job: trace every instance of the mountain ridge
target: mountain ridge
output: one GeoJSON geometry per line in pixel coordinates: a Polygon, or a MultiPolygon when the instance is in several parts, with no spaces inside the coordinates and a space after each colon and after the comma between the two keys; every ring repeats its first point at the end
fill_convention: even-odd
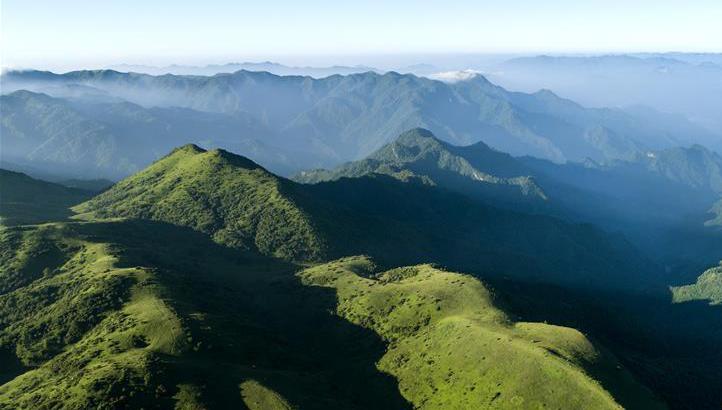
{"type": "Polygon", "coordinates": [[[508,91],[491,83],[483,75],[451,84],[411,75],[392,72],[337,75],[318,80],[308,77],[278,76],[265,72],[240,71],[211,77],[191,76],[130,74],[107,70],[77,71],[64,74],[17,72],[3,74],[6,92],[21,88],[51,93],[58,97],[64,97],[63,87],[86,87],[146,107],[177,107],[208,113],[247,117],[267,130],[262,141],[285,150],[295,150],[307,156],[314,153],[334,164],[363,157],[387,143],[403,131],[415,127],[428,128],[442,140],[458,145],[466,145],[480,141],[513,155],[532,155],[560,162],[569,160],[627,158],[631,152],[640,152],[694,140],[703,131],[688,123],[681,123],[677,130],[664,130],[621,110],[585,108],[550,93],[526,94],[508,91]]]}

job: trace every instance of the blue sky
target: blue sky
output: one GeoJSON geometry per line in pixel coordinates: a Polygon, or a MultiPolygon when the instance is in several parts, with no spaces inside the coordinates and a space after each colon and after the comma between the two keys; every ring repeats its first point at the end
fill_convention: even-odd
{"type": "Polygon", "coordinates": [[[93,0],[2,0],[0,39],[2,66],[29,67],[89,66],[124,62],[152,64],[217,62],[268,59],[296,61],[321,56],[353,56],[361,63],[367,55],[410,53],[592,53],[636,51],[722,51],[722,1],[617,0],[477,1],[456,0],[436,1],[421,0],[383,1],[272,1],[93,0]]]}

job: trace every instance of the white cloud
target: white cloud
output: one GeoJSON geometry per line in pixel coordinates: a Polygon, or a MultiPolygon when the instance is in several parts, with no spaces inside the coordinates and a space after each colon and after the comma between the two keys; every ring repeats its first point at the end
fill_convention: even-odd
{"type": "Polygon", "coordinates": [[[465,69],[467,70],[449,71],[436,73],[429,75],[429,78],[445,82],[452,83],[461,81],[465,81],[473,78],[480,74],[480,72],[469,69],[465,69]]]}

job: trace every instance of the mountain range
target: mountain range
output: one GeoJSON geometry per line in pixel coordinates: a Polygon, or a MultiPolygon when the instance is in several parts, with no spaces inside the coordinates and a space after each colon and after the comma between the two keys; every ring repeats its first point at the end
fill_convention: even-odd
{"type": "Polygon", "coordinates": [[[530,94],[508,92],[479,76],[451,84],[392,72],[383,75],[371,72],[318,79],[296,76],[280,77],[269,73],[242,71],[208,77],[167,75],[155,76],[107,71],[73,71],[62,75],[35,71],[5,73],[2,77],[4,94],[21,89],[43,93],[72,104],[72,109],[33,109],[48,103],[47,98],[36,94],[3,95],[3,141],[11,149],[3,155],[6,162],[69,168],[75,163],[79,172],[88,172],[82,167],[94,167],[95,176],[120,178],[142,168],[175,145],[190,142],[211,147],[221,146],[253,157],[270,169],[288,175],[305,168],[328,167],[367,156],[409,128],[422,127],[429,129],[442,140],[461,146],[481,141],[494,148],[515,155],[530,155],[559,162],[569,161],[627,159],[641,152],[694,143],[709,138],[709,132],[682,119],[674,129],[656,125],[671,122],[664,114],[647,112],[644,119],[619,109],[588,109],[546,91],[530,94]],[[87,141],[82,144],[69,142],[51,153],[43,153],[44,141],[67,140],[63,135],[55,136],[53,127],[63,130],[79,127],[72,133],[87,141]],[[134,149],[135,144],[122,142],[125,137],[157,140],[162,147],[146,149],[136,157],[121,151],[134,149]],[[78,145],[98,146],[96,150],[58,154],[78,145]],[[48,124],[50,128],[28,129],[27,123],[48,124]],[[109,157],[126,159],[110,164],[106,161],[109,157]]]}
{"type": "MultiPolygon", "coordinates": [[[[0,144],[0,408],[68,408],[429,409],[466,408],[717,409],[722,399],[722,332],[720,262],[722,258],[722,157],[715,150],[715,131],[697,118],[659,112],[647,107],[587,108],[545,89],[531,93],[507,91],[472,70],[453,81],[438,81],[409,74],[365,72],[325,76],[278,75],[248,69],[211,75],[152,75],[108,70],[67,72],[15,71],[2,74],[0,144]]],[[[695,65],[699,62],[666,61],[670,56],[626,56],[593,63],[695,65]]]]}
{"type": "MultiPolygon", "coordinates": [[[[514,319],[496,305],[489,289],[474,277],[424,265],[380,269],[368,255],[332,260],[337,254],[365,253],[380,256],[383,265],[400,262],[411,249],[429,250],[439,246],[441,237],[459,240],[422,258],[434,260],[465,242],[454,216],[460,208],[469,208],[464,221],[478,227],[470,233],[482,245],[475,254],[494,262],[482,264],[490,275],[506,273],[504,265],[531,258],[524,276],[534,282],[533,270],[542,270],[546,279],[574,287],[594,281],[595,271],[612,274],[633,259],[598,232],[542,217],[509,214],[478,205],[432,187],[389,179],[364,178],[302,186],[271,174],[248,159],[220,150],[206,151],[189,144],[175,150],[146,169],[73,208],[81,221],[4,228],[0,233],[3,286],[0,290],[0,354],[9,367],[3,368],[0,405],[90,407],[108,405],[120,407],[158,406],[286,408],[297,405],[314,408],[438,408],[455,403],[489,402],[502,405],[563,403],[601,409],[629,406],[663,409],[661,402],[610,353],[575,329],[514,319]],[[545,241],[573,241],[560,247],[572,250],[557,262],[539,260],[537,232],[544,232],[545,241]],[[415,226],[421,236],[394,237],[393,232],[410,233],[403,216],[411,211],[429,222],[415,226]],[[351,193],[363,190],[381,204],[395,200],[400,209],[388,210],[373,204],[359,205],[351,193]],[[367,227],[373,222],[375,247],[365,247],[361,225],[367,227]],[[469,337],[480,342],[473,351],[467,349],[469,337]],[[581,268],[555,277],[567,265],[581,268]],[[435,212],[446,214],[438,223],[432,219],[435,212]],[[344,217],[351,213],[359,221],[354,225],[344,217]],[[595,256],[581,249],[587,241],[595,256]],[[435,205],[418,204],[421,197],[435,205]]],[[[8,220],[17,209],[2,206],[0,210],[8,220]]],[[[25,176],[21,183],[31,186],[40,183],[25,176]]],[[[66,204],[48,203],[62,210],[66,204]]]]}
{"type": "Polygon", "coordinates": [[[503,86],[515,90],[531,92],[541,89],[551,89],[560,95],[589,106],[606,107],[648,106],[663,112],[680,114],[713,131],[718,137],[711,140],[698,142],[716,150],[720,149],[719,136],[722,132],[721,114],[722,72],[719,54],[706,54],[664,53],[657,54],[583,56],[540,56],[515,58],[489,69],[489,78],[503,86]]]}
{"type": "Polygon", "coordinates": [[[322,78],[337,74],[344,75],[373,71],[378,73],[380,70],[365,65],[347,66],[336,65],[327,67],[300,66],[291,66],[269,61],[263,62],[253,62],[213,64],[203,66],[181,65],[176,64],[162,67],[143,65],[121,64],[108,67],[113,70],[123,72],[131,72],[155,75],[171,74],[178,75],[193,75],[210,76],[222,73],[232,73],[240,70],[266,72],[281,76],[295,75],[308,76],[315,78],[322,78]]]}
{"type": "Polygon", "coordinates": [[[81,218],[105,218],[128,217],[154,220],[190,227],[209,235],[221,244],[298,262],[326,260],[352,254],[365,254],[388,266],[419,263],[430,257],[456,269],[486,270],[501,275],[522,275],[528,280],[543,280],[579,286],[596,282],[595,276],[605,274],[602,286],[649,287],[652,273],[647,261],[627,251],[618,238],[606,235],[590,226],[569,223],[550,217],[529,215],[482,205],[461,195],[414,181],[403,182],[391,177],[376,175],[312,185],[299,184],[275,176],[249,160],[223,150],[206,151],[196,146],[188,145],[174,151],[148,168],[117,184],[85,203],[74,208],[81,218]],[[619,262],[639,269],[639,282],[634,283],[624,278],[614,279],[611,272],[623,271],[628,268],[615,267],[619,262]],[[539,258],[552,248],[565,248],[570,250],[553,258],[539,258]],[[383,206],[391,201],[397,205],[393,210],[383,206]]]}
{"type": "Polygon", "coordinates": [[[698,145],[646,152],[628,160],[559,164],[529,157],[514,157],[491,148],[481,142],[468,146],[455,146],[440,140],[428,130],[416,129],[407,132],[364,159],[344,164],[332,170],[319,169],[303,171],[292,178],[305,184],[382,174],[401,180],[413,180],[455,192],[496,207],[548,215],[571,221],[593,223],[612,232],[621,231],[645,251],[665,258],[669,264],[676,257],[687,259],[687,251],[696,255],[690,259],[714,261],[717,254],[713,249],[719,242],[704,225],[711,226],[710,210],[720,197],[718,182],[722,176],[722,157],[698,145]],[[677,239],[682,235],[681,230],[707,236],[708,245],[702,246],[699,238],[680,246],[677,239]]]}
{"type": "MultiPolygon", "coordinates": [[[[716,359],[710,353],[722,335],[701,330],[718,322],[706,306],[670,302],[667,277],[620,235],[554,217],[499,208],[465,194],[434,174],[424,175],[423,163],[473,181],[474,171],[502,180],[527,171],[523,161],[478,144],[464,148],[443,143],[426,130],[411,130],[398,137],[385,152],[401,167],[415,167],[417,175],[401,177],[377,167],[368,173],[305,185],[274,175],[249,159],[220,149],[206,150],[192,144],[179,147],[141,171],[98,194],[79,196],[70,221],[66,202],[47,202],[50,223],[1,228],[3,286],[0,290],[0,356],[9,365],[0,374],[0,405],[94,407],[104,403],[119,407],[159,406],[278,408],[443,408],[456,403],[514,406],[524,403],[592,408],[665,408],[660,400],[683,409],[682,402],[713,409],[716,359]],[[665,344],[651,350],[647,338],[664,338],[665,344]],[[679,379],[692,373],[696,389],[679,379]],[[696,343],[695,354],[683,350],[696,343]],[[660,369],[658,354],[666,358],[660,369]],[[416,143],[428,150],[416,152],[416,143]]],[[[67,188],[22,176],[18,181],[24,188],[48,183],[47,194],[67,188]]],[[[0,196],[0,212],[6,222],[23,207],[6,207],[6,195],[0,196]]],[[[529,195],[514,187],[517,196],[529,195]]]]}

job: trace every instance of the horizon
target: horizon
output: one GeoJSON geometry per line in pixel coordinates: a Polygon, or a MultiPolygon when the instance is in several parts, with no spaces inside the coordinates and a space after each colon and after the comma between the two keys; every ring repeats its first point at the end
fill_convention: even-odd
{"type": "Polygon", "coordinates": [[[670,50],[657,52],[652,51],[608,52],[585,52],[567,53],[563,52],[515,53],[474,53],[458,54],[442,53],[421,55],[413,53],[404,53],[383,55],[315,56],[263,56],[246,58],[210,59],[171,60],[167,61],[148,62],[132,60],[122,60],[87,65],[81,64],[46,64],[19,66],[0,65],[0,73],[11,71],[44,71],[60,74],[77,71],[111,70],[123,72],[123,68],[143,67],[157,69],[218,67],[236,65],[259,65],[268,64],[291,68],[365,68],[387,72],[402,70],[415,66],[428,65],[433,66],[439,73],[470,70],[482,74],[487,74],[483,71],[478,71],[479,67],[490,68],[496,64],[518,58],[552,57],[557,58],[587,58],[626,57],[643,59],[648,58],[667,58],[682,63],[686,61],[674,58],[680,55],[718,57],[722,56],[722,52],[702,52],[670,50]]]}
{"type": "Polygon", "coordinates": [[[697,1],[681,10],[672,1],[656,2],[645,0],[630,5],[620,1],[606,2],[595,1],[578,4],[565,0],[537,4],[527,0],[505,5],[457,0],[442,5],[435,2],[416,3],[406,0],[389,5],[376,1],[359,5],[340,4],[319,0],[301,5],[286,1],[263,4],[238,4],[224,0],[213,0],[200,10],[190,4],[161,1],[149,5],[136,1],[94,3],[78,0],[60,3],[43,0],[33,3],[10,0],[2,3],[2,68],[7,69],[45,69],[59,71],[90,67],[99,68],[122,64],[155,66],[224,64],[233,61],[272,61],[291,66],[367,65],[385,69],[402,65],[433,63],[434,58],[513,55],[597,55],[643,53],[722,53],[722,8],[714,1],[697,1]]]}

